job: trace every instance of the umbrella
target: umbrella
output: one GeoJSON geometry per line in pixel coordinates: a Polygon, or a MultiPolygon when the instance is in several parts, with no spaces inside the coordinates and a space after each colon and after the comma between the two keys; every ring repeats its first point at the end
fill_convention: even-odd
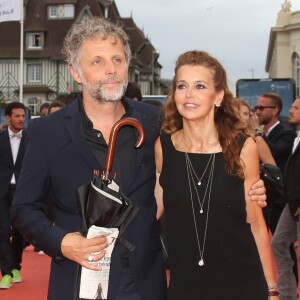
{"type": "Polygon", "coordinates": [[[109,178],[109,174],[112,168],[117,136],[119,129],[124,126],[131,125],[137,129],[139,137],[135,145],[136,149],[143,146],[145,139],[145,132],[142,124],[137,120],[133,118],[124,118],[115,123],[110,133],[107,153],[106,158],[105,167],[101,175],[99,171],[94,171],[94,176],[92,182],[85,184],[78,188],[77,193],[77,198],[82,219],[81,233],[86,236],[88,229],[93,225],[101,227],[114,228],[119,228],[119,239],[129,250],[133,251],[134,246],[122,237],[128,225],[138,213],[138,209],[127,196],[113,188],[113,184],[109,178]]]}

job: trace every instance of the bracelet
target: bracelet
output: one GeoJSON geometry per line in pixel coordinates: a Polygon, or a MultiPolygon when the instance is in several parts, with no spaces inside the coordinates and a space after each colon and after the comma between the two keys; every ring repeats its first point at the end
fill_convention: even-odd
{"type": "Polygon", "coordinates": [[[269,285],[268,288],[269,291],[273,289],[278,289],[278,287],[277,283],[276,283],[269,285]]]}
{"type": "Polygon", "coordinates": [[[279,296],[279,291],[269,291],[268,296],[270,297],[275,296],[279,296]]]}
{"type": "Polygon", "coordinates": [[[255,136],[261,136],[261,138],[264,134],[264,132],[260,129],[255,129],[255,136]]]}

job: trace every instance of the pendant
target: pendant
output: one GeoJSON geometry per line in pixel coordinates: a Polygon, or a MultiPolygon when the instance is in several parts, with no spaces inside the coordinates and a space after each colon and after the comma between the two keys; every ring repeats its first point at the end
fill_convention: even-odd
{"type": "Polygon", "coordinates": [[[201,259],[198,264],[199,266],[203,266],[204,264],[204,263],[203,259],[201,259]]]}
{"type": "Polygon", "coordinates": [[[204,213],[203,212],[203,209],[200,209],[200,214],[204,213]]]}
{"type": "Polygon", "coordinates": [[[201,181],[199,181],[198,183],[199,187],[201,185],[201,181]]]}

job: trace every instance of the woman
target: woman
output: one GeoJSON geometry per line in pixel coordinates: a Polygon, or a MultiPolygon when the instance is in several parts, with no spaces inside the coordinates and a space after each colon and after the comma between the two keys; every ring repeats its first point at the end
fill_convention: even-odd
{"type": "MultiPolygon", "coordinates": [[[[263,213],[268,230],[271,224],[270,215],[270,210],[275,202],[278,207],[283,207],[285,203],[283,187],[283,183],[278,179],[283,177],[282,176],[280,169],[276,167],[276,163],[274,158],[268,145],[262,137],[263,133],[259,128],[258,119],[255,113],[251,113],[250,107],[247,102],[241,99],[237,99],[238,104],[239,108],[239,112],[241,117],[241,128],[244,133],[249,134],[255,136],[255,140],[257,145],[258,154],[261,166],[265,166],[261,170],[261,177],[264,181],[266,189],[267,198],[269,199],[268,206],[263,209],[263,213]],[[270,176],[277,178],[276,185],[274,180],[270,180],[270,176]],[[269,172],[274,172],[270,174],[269,172]]],[[[295,246],[291,245],[292,253],[294,252],[293,247],[295,246]]]]}
{"type": "Polygon", "coordinates": [[[273,157],[269,147],[262,137],[262,132],[259,130],[257,130],[258,126],[254,126],[257,121],[257,116],[253,113],[252,113],[249,105],[246,101],[241,99],[236,99],[238,100],[239,108],[239,112],[241,117],[242,123],[242,130],[246,133],[248,133],[252,135],[255,135],[255,139],[257,144],[257,148],[260,162],[267,164],[275,165],[276,167],[276,163],[273,157]]]}
{"type": "Polygon", "coordinates": [[[268,235],[260,207],[249,199],[248,192],[251,184],[259,179],[259,161],[255,141],[241,134],[238,129],[239,117],[236,113],[238,108],[234,106],[233,97],[227,86],[225,71],[218,61],[205,52],[197,51],[190,51],[181,55],[177,60],[173,82],[165,108],[166,118],[162,128],[163,132],[155,147],[157,174],[156,194],[160,213],[165,209],[167,224],[167,238],[171,271],[171,278],[168,293],[168,300],[196,299],[211,300],[217,299],[244,300],[265,300],[269,297],[273,300],[277,300],[278,296],[268,235]]]}

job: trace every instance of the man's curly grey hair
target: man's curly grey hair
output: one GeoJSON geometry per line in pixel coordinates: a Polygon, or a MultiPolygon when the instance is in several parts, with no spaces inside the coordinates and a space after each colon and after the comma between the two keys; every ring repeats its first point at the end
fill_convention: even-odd
{"type": "Polygon", "coordinates": [[[131,58],[131,51],[129,43],[129,39],[127,35],[121,27],[111,22],[106,19],[98,17],[91,18],[92,19],[78,23],[73,24],[71,29],[66,36],[63,44],[62,53],[65,59],[68,64],[74,66],[75,68],[79,68],[80,54],[80,50],[84,42],[91,39],[98,38],[105,40],[112,36],[122,43],[124,47],[125,56],[128,66],[131,58]]]}

